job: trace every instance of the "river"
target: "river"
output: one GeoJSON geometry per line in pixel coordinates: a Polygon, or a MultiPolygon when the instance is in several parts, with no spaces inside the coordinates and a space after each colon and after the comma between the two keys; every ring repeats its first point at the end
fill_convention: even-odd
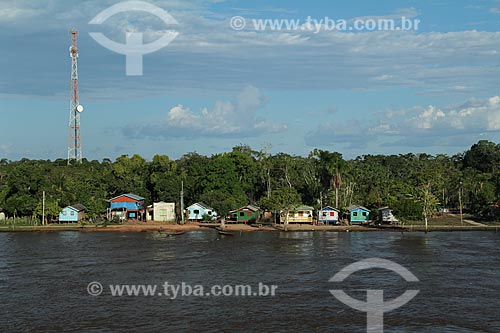
{"type": "Polygon", "coordinates": [[[366,300],[366,289],[383,289],[387,301],[411,289],[421,290],[408,304],[384,314],[384,332],[500,332],[500,234],[493,232],[392,233],[386,232],[352,233],[340,232],[256,232],[227,237],[210,231],[192,231],[180,236],[165,237],[156,233],[86,232],[36,232],[0,233],[0,297],[2,316],[0,332],[245,332],[366,332],[366,313],[352,309],[332,296],[329,289],[343,289],[350,295],[362,301],[366,300]],[[137,296],[112,296],[109,285],[144,284],[163,286],[166,281],[171,285],[203,286],[207,289],[225,285],[277,286],[274,296],[181,296],[173,299],[173,295],[137,296]],[[378,268],[356,272],[340,283],[329,282],[330,278],[347,265],[366,258],[384,258],[404,266],[418,278],[420,282],[407,282],[396,273],[378,268]],[[100,296],[88,295],[89,282],[98,282],[104,287],[100,296]]]}

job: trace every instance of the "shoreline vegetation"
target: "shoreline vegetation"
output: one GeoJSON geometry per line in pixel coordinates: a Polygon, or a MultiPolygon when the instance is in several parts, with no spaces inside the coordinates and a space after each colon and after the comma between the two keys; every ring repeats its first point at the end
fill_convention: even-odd
{"type": "Polygon", "coordinates": [[[210,156],[188,153],[175,160],[165,155],[155,155],[149,161],[138,155],[122,155],[114,161],[107,159],[100,161],[83,159],[82,163],[69,165],[66,159],[48,160],[31,160],[24,158],[18,161],[0,160],[0,221],[10,219],[26,221],[14,225],[54,225],[68,207],[80,206],[77,217],[62,220],[87,223],[113,219],[110,213],[112,199],[121,194],[128,193],[141,198],[141,208],[125,218],[144,220],[154,217],[154,203],[174,204],[174,214],[177,221],[186,219],[186,208],[201,202],[222,218],[231,218],[229,214],[246,205],[257,206],[262,213],[261,219],[269,219],[269,212],[290,212],[301,206],[310,207],[308,216],[320,220],[318,212],[327,207],[338,210],[337,220],[360,222],[372,221],[389,222],[402,221],[406,225],[412,224],[419,225],[422,220],[430,227],[456,225],[457,214],[473,221],[458,220],[460,228],[500,223],[500,144],[481,139],[466,151],[450,156],[444,154],[432,155],[426,153],[390,155],[364,155],[345,160],[340,152],[314,149],[306,156],[291,155],[283,152],[271,154],[271,146],[267,145],[258,150],[242,144],[229,151],[210,156]],[[384,211],[388,207],[396,219],[384,219],[384,211]],[[363,208],[362,212],[351,211],[353,207],[363,208]],[[431,222],[438,217],[442,222],[431,222]]]}
{"type": "Polygon", "coordinates": [[[237,224],[227,224],[223,226],[219,223],[207,223],[191,222],[184,224],[157,222],[136,223],[112,224],[105,225],[97,224],[58,224],[29,226],[27,225],[4,225],[0,226],[0,232],[58,232],[65,231],[88,232],[159,232],[202,231],[219,230],[222,226],[224,231],[245,232],[254,232],[258,231],[275,232],[311,231],[324,232],[437,232],[466,231],[489,231],[498,232],[500,228],[499,224],[489,225],[475,225],[467,224],[463,225],[451,224],[431,224],[426,228],[422,223],[414,224],[408,224],[401,226],[393,226],[389,225],[381,226],[355,225],[322,225],[300,224],[261,224],[257,225],[237,224]]]}

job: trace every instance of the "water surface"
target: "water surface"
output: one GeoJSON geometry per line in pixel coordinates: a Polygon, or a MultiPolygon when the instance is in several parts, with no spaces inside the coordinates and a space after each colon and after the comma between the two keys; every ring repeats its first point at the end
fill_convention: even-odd
{"type": "Polygon", "coordinates": [[[201,331],[214,332],[366,332],[366,314],[349,308],[330,295],[329,290],[341,288],[357,299],[364,299],[366,289],[384,289],[387,298],[396,297],[408,289],[419,289],[420,293],[404,307],[385,314],[385,332],[500,332],[500,234],[492,232],[410,233],[263,232],[247,233],[234,237],[220,237],[215,232],[193,231],[177,237],[157,237],[154,233],[78,232],[28,233],[0,233],[0,294],[3,316],[0,326],[2,332],[30,331],[39,332],[118,332],[122,331],[155,332],[197,332],[201,331]],[[248,284],[256,286],[260,283],[279,285],[275,297],[184,297],[173,300],[166,297],[112,297],[106,288],[101,296],[94,297],[87,294],[87,284],[93,281],[107,284],[181,284],[201,285],[248,284]],[[359,272],[351,276],[340,286],[327,281],[347,264],[371,257],[390,259],[406,267],[420,279],[419,283],[407,283],[396,274],[380,269],[359,272]]]}

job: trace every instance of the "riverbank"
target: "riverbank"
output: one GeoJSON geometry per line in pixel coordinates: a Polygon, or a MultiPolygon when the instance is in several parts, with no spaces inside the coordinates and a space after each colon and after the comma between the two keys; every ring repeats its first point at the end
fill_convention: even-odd
{"type": "MultiPolygon", "coordinates": [[[[500,226],[474,225],[457,226],[451,225],[433,225],[426,228],[421,225],[407,225],[403,227],[393,226],[373,227],[375,226],[361,226],[355,225],[351,226],[337,225],[333,226],[321,225],[298,224],[280,225],[268,225],[252,226],[244,224],[226,224],[223,230],[232,231],[250,232],[261,231],[284,231],[288,232],[297,231],[350,232],[440,232],[467,231],[488,231],[499,232],[500,226]]],[[[115,225],[80,225],[74,224],[38,226],[0,226],[0,232],[53,232],[66,231],[89,232],[145,232],[162,231],[171,232],[201,230],[209,230],[222,227],[217,223],[194,223],[180,224],[153,222],[145,223],[130,223],[115,225]]]]}

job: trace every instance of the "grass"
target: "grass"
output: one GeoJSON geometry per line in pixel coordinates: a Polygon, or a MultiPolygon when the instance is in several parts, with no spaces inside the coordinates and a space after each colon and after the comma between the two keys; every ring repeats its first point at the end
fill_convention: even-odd
{"type": "MultiPolygon", "coordinates": [[[[428,219],[428,225],[431,226],[462,226],[459,216],[449,215],[444,215],[440,216],[435,216],[428,219]]],[[[405,225],[421,226],[425,226],[425,224],[424,220],[409,220],[404,222],[405,225]]],[[[463,219],[468,219],[470,216],[463,215],[463,219]]],[[[470,225],[464,222],[463,225],[465,226],[470,225]]]]}

